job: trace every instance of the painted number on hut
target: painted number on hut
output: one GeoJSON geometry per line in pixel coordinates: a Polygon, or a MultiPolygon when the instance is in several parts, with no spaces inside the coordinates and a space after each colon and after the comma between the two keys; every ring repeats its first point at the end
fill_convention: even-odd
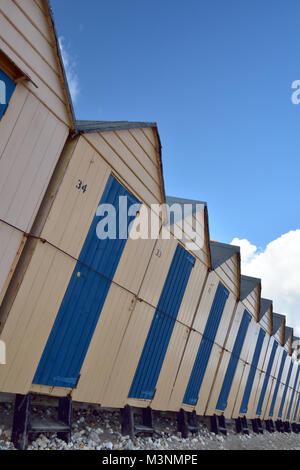
{"type": "Polygon", "coordinates": [[[86,184],[81,180],[79,179],[77,184],[76,187],[76,188],[84,193],[87,191],[87,184],[86,184]]]}

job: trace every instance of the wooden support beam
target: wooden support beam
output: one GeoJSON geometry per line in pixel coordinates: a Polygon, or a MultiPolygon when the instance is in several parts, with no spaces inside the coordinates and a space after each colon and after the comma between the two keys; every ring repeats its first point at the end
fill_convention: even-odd
{"type": "Polygon", "coordinates": [[[220,416],[215,415],[211,416],[211,432],[213,432],[216,434],[223,433],[221,434],[227,435],[226,424],[225,418],[224,416],[220,416]]]}
{"type": "Polygon", "coordinates": [[[23,395],[17,394],[15,399],[14,414],[13,418],[12,435],[11,439],[13,443],[16,448],[22,450],[26,450],[28,445],[28,435],[30,423],[31,394],[23,395]]]}

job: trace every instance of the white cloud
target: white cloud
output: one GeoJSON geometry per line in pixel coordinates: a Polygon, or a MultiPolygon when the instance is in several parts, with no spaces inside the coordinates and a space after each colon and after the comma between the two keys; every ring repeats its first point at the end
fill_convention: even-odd
{"type": "Polygon", "coordinates": [[[64,37],[59,37],[59,44],[63,61],[68,82],[70,92],[73,102],[75,103],[79,94],[80,90],[79,81],[78,76],[76,72],[76,62],[67,49],[67,46],[65,45],[65,41],[64,37]]]}
{"type": "Polygon", "coordinates": [[[284,314],[287,318],[287,325],[294,328],[294,334],[300,337],[300,229],[298,229],[284,234],[268,244],[264,250],[260,250],[245,239],[234,238],[230,244],[241,246],[241,270],[243,274],[251,276],[262,278],[262,296],[273,300],[273,308],[275,312],[284,314]]]}

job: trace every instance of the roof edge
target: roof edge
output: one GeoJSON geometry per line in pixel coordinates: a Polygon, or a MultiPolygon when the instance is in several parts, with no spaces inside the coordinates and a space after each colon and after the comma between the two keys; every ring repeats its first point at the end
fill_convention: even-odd
{"type": "Polygon", "coordinates": [[[57,32],[54,19],[53,11],[51,5],[50,0],[44,0],[47,8],[48,13],[48,17],[51,23],[52,30],[55,42],[56,50],[57,55],[60,68],[60,71],[62,75],[63,83],[67,100],[67,105],[69,113],[71,120],[71,129],[74,133],[75,127],[75,114],[71,95],[67,77],[62,57],[60,45],[59,45],[57,32]]]}
{"type": "Polygon", "coordinates": [[[75,129],[76,133],[91,133],[106,132],[118,130],[125,130],[143,128],[157,128],[157,122],[142,122],[120,121],[103,121],[81,120],[75,120],[75,129]]]}
{"type": "Polygon", "coordinates": [[[240,300],[243,301],[256,287],[261,285],[261,279],[241,274],[240,278],[241,282],[240,296],[240,300]]]}

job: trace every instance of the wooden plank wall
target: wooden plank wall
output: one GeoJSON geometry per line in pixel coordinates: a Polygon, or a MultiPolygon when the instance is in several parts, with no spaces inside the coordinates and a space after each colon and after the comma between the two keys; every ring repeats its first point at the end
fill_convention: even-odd
{"type": "MultiPolygon", "coordinates": [[[[236,298],[233,292],[230,291],[220,323],[217,333],[204,378],[200,389],[198,402],[195,407],[189,405],[183,404],[183,399],[193,367],[211,307],[219,282],[233,286],[234,292],[238,283],[237,270],[235,274],[235,279],[229,279],[224,269],[210,272],[206,281],[200,300],[192,326],[193,330],[190,332],[183,356],[173,385],[169,401],[168,409],[178,411],[181,407],[189,411],[195,409],[198,414],[204,414],[206,403],[208,399],[214,376],[218,363],[218,359],[225,341],[227,332],[236,303],[236,298]]],[[[230,262],[235,263],[233,259],[230,262]]]]}
{"type": "MultiPolygon", "coordinates": [[[[2,333],[2,338],[7,343],[8,357],[7,366],[0,371],[0,382],[1,390],[14,390],[25,394],[31,386],[32,379],[75,265],[93,218],[108,177],[111,172],[124,183],[123,167],[124,163],[117,157],[117,152],[110,147],[108,153],[107,144],[101,140],[101,146],[97,150],[83,137],[78,137],[72,150],[72,156],[66,155],[69,162],[52,205],[47,200],[42,207],[42,213],[37,218],[45,222],[40,235],[52,244],[36,242],[30,257],[25,257],[29,263],[22,274],[23,281],[19,287],[18,282],[13,283],[17,288],[17,296],[13,287],[8,294],[8,299],[0,312],[1,318],[7,318],[2,333]],[[87,185],[87,190],[84,194],[76,188],[79,178],[87,185]],[[112,158],[109,165],[103,156],[112,158]],[[8,301],[11,295],[15,298],[13,302],[8,301]],[[50,210],[49,214],[45,213],[45,206],[50,210]],[[18,331],[15,337],[15,327],[18,331]],[[16,342],[16,336],[21,340],[16,342]]],[[[92,364],[97,368],[96,363],[104,350],[98,351],[98,334],[108,330],[100,326],[107,321],[111,305],[114,305],[116,323],[122,313],[127,311],[130,316],[133,300],[140,286],[154,246],[155,240],[133,240],[129,239],[116,272],[114,280],[126,289],[130,290],[132,294],[127,293],[116,286],[111,289],[105,305],[99,326],[86,359],[87,366],[83,368],[82,377],[92,364]],[[121,291],[116,295],[116,288],[121,291]]],[[[150,200],[146,184],[142,185],[132,165],[127,174],[129,182],[126,186],[142,201],[163,203],[154,197],[150,200]]],[[[135,157],[136,162],[152,158],[154,161],[157,153],[155,131],[152,130],[152,143],[147,136],[149,158],[140,144],[135,147],[139,152],[135,157]]],[[[127,320],[124,314],[124,323],[119,325],[118,333],[122,336],[127,320]]],[[[155,165],[153,178],[159,180],[157,167],[155,165]]],[[[82,384],[94,379],[86,377],[82,384]]],[[[156,197],[161,197],[159,190],[156,197]]]]}
{"type": "Polygon", "coordinates": [[[0,124],[0,218],[5,222],[0,222],[0,302],[2,300],[15,266],[18,260],[24,244],[23,232],[29,232],[33,223],[52,174],[68,135],[68,128],[63,124],[21,84],[17,86],[7,110],[0,124]],[[7,223],[20,229],[16,230],[7,223]]]}
{"type": "Polygon", "coordinates": [[[65,89],[62,80],[52,35],[46,18],[47,12],[44,6],[32,0],[5,0],[0,4],[0,49],[25,73],[34,81],[35,85],[28,81],[18,83],[8,106],[7,110],[0,123],[0,219],[21,229],[19,231],[0,221],[0,304],[3,298],[25,243],[22,231],[29,232],[69,132],[70,120],[65,89]]]}
{"type": "Polygon", "coordinates": [[[260,301],[261,286],[259,284],[243,301],[244,308],[253,316],[256,321],[260,320],[259,319],[260,301]]]}
{"type": "Polygon", "coordinates": [[[0,47],[7,56],[25,73],[31,78],[37,87],[30,82],[26,83],[26,89],[28,90],[54,114],[57,118],[68,126],[70,125],[70,116],[68,112],[68,104],[67,97],[61,75],[56,54],[54,41],[47,18],[48,13],[43,1],[39,3],[33,0],[9,0],[1,2],[0,11],[0,47]]]}
{"type": "Polygon", "coordinates": [[[261,327],[270,335],[272,335],[272,308],[271,306],[265,314],[264,314],[259,323],[260,323],[261,327]]]}

